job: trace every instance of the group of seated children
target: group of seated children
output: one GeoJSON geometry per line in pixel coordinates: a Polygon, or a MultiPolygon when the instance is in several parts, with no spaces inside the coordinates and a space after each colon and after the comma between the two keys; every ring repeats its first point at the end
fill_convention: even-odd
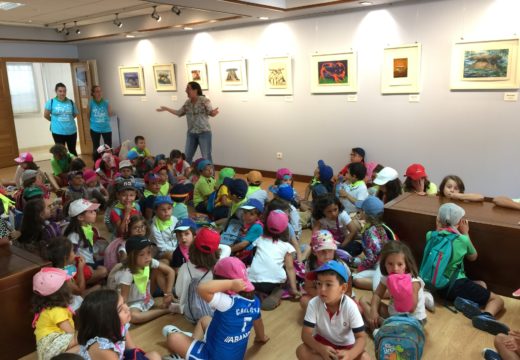
{"type": "MultiPolygon", "coordinates": [[[[263,174],[255,170],[248,173],[245,180],[238,178],[232,168],[223,168],[215,181],[213,165],[203,158],[188,165],[178,150],[171,151],[169,159],[162,155],[152,157],[143,137],[138,136],[126,159],[113,155],[111,149],[103,145],[98,149],[100,156],[93,171],[69,154],[63,145],[52,146],[52,167],[56,182],[66,188],[63,198],[63,208],[53,200],[30,154],[25,153],[15,160],[20,164],[15,182],[22,194],[21,235],[12,243],[49,259],[53,268],[43,268],[34,278],[34,325],[39,359],[50,359],[64,352],[78,353],[85,359],[122,358],[140,351],[128,332],[129,324],[145,323],[165,314],[179,313],[196,326],[192,334],[170,325],[163,329],[171,359],[243,359],[252,327],[255,331],[255,343],[267,343],[260,310],[275,310],[283,298],[298,300],[305,312],[301,337],[303,343],[295,349],[298,359],[370,359],[366,349],[367,333],[376,336],[385,319],[400,313],[408,313],[421,327],[426,325],[427,309],[434,310],[432,291],[446,299],[471,320],[474,327],[496,335],[496,348],[504,358],[516,352],[518,359],[519,335],[494,317],[505,308],[502,298],[488,290],[484,282],[467,279],[463,260],[476,261],[477,252],[469,236],[469,225],[460,206],[446,201],[439,209],[436,228],[425,235],[425,251],[420,268],[409,249],[383,221],[384,205],[404,191],[466,201],[483,201],[482,195],[465,193],[463,181],[458,176],[448,176],[441,182],[438,193],[421,164],[412,164],[406,171],[406,179],[403,186],[395,169],[364,161],[365,153],[362,148],[352,148],[351,161],[336,177],[331,167],[321,160],[302,200],[294,190],[292,172],[285,168],[277,170],[275,185],[269,188],[273,198],[262,188],[263,174]],[[431,263],[436,261],[434,249],[448,238],[453,252],[440,277],[431,276],[431,263]],[[105,210],[104,220],[111,239],[104,239],[96,226],[99,210],[105,210]],[[301,245],[302,227],[309,226],[309,209],[312,232],[310,246],[301,245]],[[373,297],[356,299],[352,286],[373,291],[373,297]]],[[[8,213],[15,200],[1,193],[2,212],[8,213]]],[[[495,204],[515,208],[516,201],[500,197],[495,204]]],[[[141,353],[140,358],[159,359],[158,353],[141,353]]],[[[486,348],[486,358],[497,359],[498,354],[486,348]]],[[[12,225],[3,218],[1,223],[8,227],[12,225]]]]}

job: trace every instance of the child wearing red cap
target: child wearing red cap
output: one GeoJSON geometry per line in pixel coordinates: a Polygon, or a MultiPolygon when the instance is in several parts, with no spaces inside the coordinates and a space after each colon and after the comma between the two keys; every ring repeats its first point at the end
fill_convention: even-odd
{"type": "Polygon", "coordinates": [[[181,356],[186,359],[221,359],[236,360],[244,358],[251,329],[253,326],[256,334],[255,342],[265,344],[269,339],[264,332],[264,327],[260,311],[260,302],[254,293],[254,287],[248,278],[245,265],[237,258],[231,257],[220,260],[214,267],[214,280],[201,283],[198,288],[198,295],[215,310],[213,318],[203,317],[198,323],[191,337],[173,325],[169,325],[163,328],[163,333],[167,340],[167,346],[170,351],[181,356]]]}
{"type": "Polygon", "coordinates": [[[203,226],[197,233],[193,242],[188,249],[189,261],[183,264],[179,269],[175,286],[175,293],[179,299],[181,313],[185,314],[189,321],[197,321],[200,319],[191,319],[192,314],[189,311],[189,302],[188,291],[190,283],[193,279],[198,279],[202,283],[213,279],[213,268],[221,256],[221,250],[219,249],[220,235],[214,230],[203,226]]]}
{"type": "Polygon", "coordinates": [[[38,357],[38,359],[49,360],[55,356],[66,351],[71,352],[78,352],[79,350],[76,337],[74,333],[74,322],[73,317],[74,313],[69,306],[71,299],[70,289],[67,282],[71,277],[67,275],[67,272],[61,269],[49,267],[44,267],[33,278],[33,297],[32,302],[33,306],[32,310],[35,315],[32,325],[35,329],[34,333],[36,337],[38,357]]]}
{"type": "Polygon", "coordinates": [[[429,180],[425,170],[424,166],[420,164],[415,163],[410,165],[407,169],[405,174],[406,178],[405,182],[403,187],[405,192],[414,192],[420,195],[437,195],[437,187],[434,183],[429,180]]]}

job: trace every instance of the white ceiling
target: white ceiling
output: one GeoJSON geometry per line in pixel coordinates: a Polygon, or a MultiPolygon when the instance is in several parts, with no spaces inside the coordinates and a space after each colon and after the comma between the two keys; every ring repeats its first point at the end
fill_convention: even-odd
{"type": "MultiPolygon", "coordinates": [[[[320,13],[355,10],[366,6],[360,4],[361,0],[153,0],[149,1],[139,0],[12,0],[26,5],[7,11],[0,10],[0,39],[70,42],[106,40],[112,38],[117,39],[130,33],[137,36],[157,32],[182,32],[186,26],[196,31],[225,26],[236,26],[264,21],[259,17],[268,17],[270,21],[298,17],[310,16],[320,13]],[[158,23],[150,17],[154,5],[162,18],[158,23]],[[119,28],[112,23],[116,12],[123,23],[123,27],[119,28]],[[173,5],[181,9],[181,15],[176,15],[171,10],[173,5]],[[63,29],[63,23],[69,30],[69,35],[56,31],[63,29]],[[81,30],[81,34],[76,34],[74,21],[81,30]]],[[[373,7],[392,3],[412,0],[370,0],[373,7]]]]}

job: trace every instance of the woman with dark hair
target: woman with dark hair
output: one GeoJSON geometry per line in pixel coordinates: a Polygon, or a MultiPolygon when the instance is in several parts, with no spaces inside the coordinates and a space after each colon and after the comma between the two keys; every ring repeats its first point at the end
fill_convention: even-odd
{"type": "Polygon", "coordinates": [[[112,147],[112,131],[110,123],[110,117],[113,113],[110,105],[108,101],[102,97],[102,91],[100,85],[93,85],[91,91],[92,100],[89,101],[87,113],[89,114],[90,132],[93,144],[93,158],[95,162],[107,148],[105,147],[100,148],[100,139],[103,138],[104,144],[110,148],[112,147]]]}
{"type": "Polygon", "coordinates": [[[203,95],[202,90],[199,83],[191,81],[187,84],[186,91],[188,98],[181,108],[177,110],[164,106],[159,107],[156,111],[160,112],[167,111],[174,115],[181,116],[186,115],[188,127],[185,149],[186,161],[191,164],[197,148],[199,145],[203,158],[213,163],[211,152],[212,144],[212,135],[208,116],[215,117],[219,112],[218,107],[213,109],[211,101],[203,95]]]}
{"type": "Polygon", "coordinates": [[[74,119],[79,113],[73,101],[66,96],[67,91],[66,86],[62,83],[57,83],[55,87],[56,96],[45,103],[44,118],[51,122],[50,127],[55,144],[62,144],[67,146],[69,152],[76,156],[77,129],[76,124],[74,119]]]}

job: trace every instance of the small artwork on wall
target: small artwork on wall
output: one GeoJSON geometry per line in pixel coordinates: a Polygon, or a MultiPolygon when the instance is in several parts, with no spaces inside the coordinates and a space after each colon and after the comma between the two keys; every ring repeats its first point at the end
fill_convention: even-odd
{"type": "Polygon", "coordinates": [[[451,89],[518,89],[520,86],[520,82],[518,69],[520,64],[520,60],[518,54],[519,38],[510,39],[482,41],[462,42],[456,43],[453,48],[451,80],[451,89]]]}
{"type": "Polygon", "coordinates": [[[316,54],[311,56],[311,93],[346,93],[357,92],[357,67],[356,54],[353,52],[329,54],[316,54]]]}
{"type": "Polygon", "coordinates": [[[245,59],[238,59],[236,60],[222,60],[219,62],[222,91],[248,91],[247,74],[247,64],[245,59]]]}
{"type": "Polygon", "coordinates": [[[174,65],[172,64],[168,64],[164,65],[153,65],[154,78],[154,82],[156,91],[176,91],[177,89],[175,78],[174,65]]]}
{"type": "Polygon", "coordinates": [[[281,57],[270,57],[264,59],[264,86],[266,95],[293,95],[292,78],[291,58],[286,56],[281,57]]]}
{"type": "Polygon", "coordinates": [[[123,95],[145,95],[144,80],[143,74],[143,70],[141,66],[120,66],[119,69],[120,82],[121,90],[123,95]]]}
{"type": "Polygon", "coordinates": [[[188,82],[194,81],[198,83],[204,91],[208,89],[208,80],[207,73],[206,64],[202,62],[197,63],[186,63],[186,70],[188,82]]]}
{"type": "Polygon", "coordinates": [[[419,93],[419,88],[421,49],[421,45],[417,43],[416,44],[388,47],[384,49],[383,63],[381,79],[381,92],[384,94],[402,94],[419,93]]]}

